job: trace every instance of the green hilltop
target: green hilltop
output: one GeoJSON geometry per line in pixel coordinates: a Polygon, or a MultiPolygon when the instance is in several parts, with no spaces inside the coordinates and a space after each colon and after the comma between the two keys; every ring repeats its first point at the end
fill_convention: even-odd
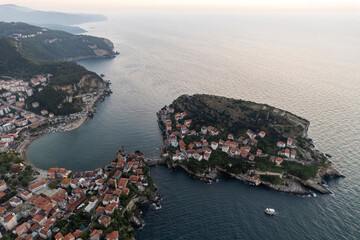
{"type": "Polygon", "coordinates": [[[19,22],[16,23],[0,22],[0,37],[8,37],[15,38],[18,42],[18,50],[27,58],[35,62],[64,61],[70,61],[88,58],[105,57],[114,57],[113,44],[107,39],[84,35],[75,35],[67,32],[47,29],[19,22]]]}
{"type": "MultiPolygon", "coordinates": [[[[26,53],[22,52],[23,48],[20,47],[21,43],[13,38],[0,38],[0,76],[8,76],[16,78],[22,78],[26,81],[40,74],[44,74],[51,73],[53,76],[49,84],[40,91],[35,91],[33,96],[26,99],[27,105],[30,106],[32,102],[39,102],[41,107],[57,115],[65,115],[81,111],[81,108],[77,102],[65,102],[66,97],[74,96],[80,93],[92,92],[104,87],[105,85],[104,81],[95,73],[88,70],[74,62],[52,62],[46,63],[28,58],[26,53]]],[[[38,109],[29,109],[35,111],[41,111],[38,109]]],[[[43,47],[38,46],[40,50],[43,47]]]]}

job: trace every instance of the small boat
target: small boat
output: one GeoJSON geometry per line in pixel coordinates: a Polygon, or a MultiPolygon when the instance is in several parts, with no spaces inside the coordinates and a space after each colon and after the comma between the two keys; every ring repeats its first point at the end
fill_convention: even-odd
{"type": "Polygon", "coordinates": [[[275,215],[275,209],[270,208],[266,208],[265,211],[266,214],[271,215],[275,215]]]}
{"type": "Polygon", "coordinates": [[[331,155],[326,153],[325,156],[329,159],[333,157],[331,155]]]}

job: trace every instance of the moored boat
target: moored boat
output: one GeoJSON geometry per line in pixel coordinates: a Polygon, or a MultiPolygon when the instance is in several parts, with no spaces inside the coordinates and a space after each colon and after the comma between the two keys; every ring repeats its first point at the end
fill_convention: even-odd
{"type": "Polygon", "coordinates": [[[271,215],[275,215],[275,209],[270,208],[266,208],[265,211],[266,214],[271,215]]]}

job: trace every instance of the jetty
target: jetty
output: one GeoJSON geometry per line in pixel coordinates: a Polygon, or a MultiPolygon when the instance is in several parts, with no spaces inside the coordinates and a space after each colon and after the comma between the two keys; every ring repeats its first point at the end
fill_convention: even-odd
{"type": "Polygon", "coordinates": [[[152,166],[161,164],[165,164],[165,160],[161,158],[145,158],[144,160],[145,164],[149,165],[147,166],[152,166]]]}

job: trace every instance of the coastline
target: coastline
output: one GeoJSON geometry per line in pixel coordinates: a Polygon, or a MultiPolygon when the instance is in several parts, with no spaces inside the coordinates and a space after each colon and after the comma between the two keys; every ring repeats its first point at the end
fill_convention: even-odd
{"type": "MultiPolygon", "coordinates": [[[[39,170],[45,170],[35,166],[30,160],[28,157],[28,150],[32,142],[33,142],[44,135],[49,133],[52,131],[52,127],[50,126],[37,133],[35,134],[37,135],[32,135],[28,136],[21,142],[19,146],[16,150],[24,160],[24,163],[32,166],[34,169],[39,170]]],[[[86,114],[63,127],[61,129],[62,132],[69,132],[77,129],[81,127],[86,121],[86,120],[90,117],[86,114]]],[[[108,85],[107,86],[107,87],[99,91],[99,94],[96,95],[91,102],[89,107],[84,107],[86,108],[82,110],[86,112],[92,111],[90,112],[94,112],[94,109],[99,100],[99,99],[104,98],[107,96],[106,91],[110,89],[108,85]]]]}

